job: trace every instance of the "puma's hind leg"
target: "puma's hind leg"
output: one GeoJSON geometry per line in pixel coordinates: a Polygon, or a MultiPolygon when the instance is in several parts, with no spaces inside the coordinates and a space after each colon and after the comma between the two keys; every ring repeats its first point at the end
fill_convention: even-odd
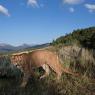
{"type": "Polygon", "coordinates": [[[43,68],[45,72],[40,78],[40,79],[44,78],[48,76],[50,72],[49,66],[47,64],[43,64],[42,67],[43,68]]]}
{"type": "Polygon", "coordinates": [[[57,74],[57,80],[61,80],[60,79],[62,75],[62,73],[60,72],[58,73],[57,74]]]}

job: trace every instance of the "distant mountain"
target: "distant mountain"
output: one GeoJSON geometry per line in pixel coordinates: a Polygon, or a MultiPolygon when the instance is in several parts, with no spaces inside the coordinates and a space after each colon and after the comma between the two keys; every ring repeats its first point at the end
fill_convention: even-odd
{"type": "Polygon", "coordinates": [[[34,45],[23,44],[19,46],[13,46],[8,44],[2,43],[0,43],[0,52],[5,52],[16,51],[29,50],[29,49],[42,48],[46,47],[50,44],[49,43],[38,45],[36,45],[32,44],[34,45]]]}
{"type": "Polygon", "coordinates": [[[23,44],[14,48],[16,49],[14,50],[21,50],[34,46],[34,45],[23,44]]]}
{"type": "Polygon", "coordinates": [[[0,52],[4,52],[11,51],[15,50],[15,47],[11,45],[3,43],[0,43],[0,52]]]}
{"type": "Polygon", "coordinates": [[[24,48],[27,49],[36,49],[48,47],[50,44],[51,43],[44,43],[46,44],[34,45],[35,46],[24,48]]]}

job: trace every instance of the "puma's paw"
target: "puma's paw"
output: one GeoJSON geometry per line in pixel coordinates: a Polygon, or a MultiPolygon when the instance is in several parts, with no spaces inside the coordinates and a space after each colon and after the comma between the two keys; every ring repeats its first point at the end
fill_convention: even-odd
{"type": "Polygon", "coordinates": [[[26,86],[27,82],[23,82],[20,86],[22,88],[24,88],[26,86]]]}
{"type": "Polygon", "coordinates": [[[45,77],[46,76],[42,76],[38,79],[44,79],[45,77]]]}

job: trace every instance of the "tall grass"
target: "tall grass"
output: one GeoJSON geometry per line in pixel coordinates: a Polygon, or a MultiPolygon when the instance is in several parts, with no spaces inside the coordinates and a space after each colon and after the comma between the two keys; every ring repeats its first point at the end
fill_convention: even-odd
{"type": "MultiPolygon", "coordinates": [[[[53,79],[55,78],[50,78],[50,76],[45,79],[41,80],[36,79],[32,78],[30,78],[30,80],[28,82],[27,86],[25,88],[21,88],[20,86],[20,82],[15,80],[16,79],[8,79],[8,80],[6,79],[2,87],[0,87],[0,95],[95,95],[95,83],[92,82],[89,78],[85,77],[81,76],[83,77],[76,77],[69,75],[64,74],[61,79],[60,81],[53,79]]],[[[4,79],[3,80],[4,82],[4,79]]]]}
{"type": "MultiPolygon", "coordinates": [[[[95,56],[93,52],[95,51],[91,50],[90,50],[82,48],[82,49],[78,47],[74,46],[70,47],[62,47],[52,50],[56,50],[59,55],[61,62],[65,68],[71,69],[73,72],[77,72],[81,74],[80,75],[76,77],[68,74],[63,73],[63,74],[60,80],[56,80],[55,74],[53,71],[47,78],[40,80],[36,78],[32,77],[29,80],[25,88],[20,87],[21,82],[23,78],[16,75],[21,74],[15,67],[13,67],[9,69],[13,72],[7,72],[10,74],[18,77],[19,78],[13,77],[6,77],[0,78],[0,95],[95,95],[95,66],[94,59],[95,61],[95,56]],[[67,50],[67,55],[66,53],[67,50]]],[[[38,73],[39,70],[35,71],[38,73]]],[[[9,65],[8,65],[9,67],[11,66],[9,65]]]]}
{"type": "Polygon", "coordinates": [[[61,60],[61,64],[62,62],[64,66],[71,69],[76,72],[76,71],[83,75],[85,75],[92,78],[95,78],[95,56],[94,58],[95,55],[94,50],[90,50],[85,48],[81,48],[80,46],[80,48],[76,46],[69,46],[71,47],[68,46],[66,47],[61,47],[58,52],[61,60]]]}

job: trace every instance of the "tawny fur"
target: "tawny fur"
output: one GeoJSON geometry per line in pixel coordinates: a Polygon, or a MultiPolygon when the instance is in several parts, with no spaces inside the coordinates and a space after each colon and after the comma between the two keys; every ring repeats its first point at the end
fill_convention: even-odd
{"type": "Polygon", "coordinates": [[[39,78],[47,77],[45,76],[49,75],[50,71],[49,73],[50,69],[48,68],[51,68],[57,75],[58,80],[61,76],[63,71],[67,73],[74,74],[72,73],[67,70],[63,68],[59,61],[58,56],[54,53],[50,51],[46,50],[37,50],[32,52],[26,53],[24,53],[16,55],[12,55],[11,58],[11,63],[16,64],[17,66],[19,65],[21,70],[23,71],[24,75],[22,86],[26,85],[26,82],[25,82],[29,77],[31,74],[34,75],[34,73],[33,69],[36,68],[42,67],[45,71],[45,74],[39,78]]]}

